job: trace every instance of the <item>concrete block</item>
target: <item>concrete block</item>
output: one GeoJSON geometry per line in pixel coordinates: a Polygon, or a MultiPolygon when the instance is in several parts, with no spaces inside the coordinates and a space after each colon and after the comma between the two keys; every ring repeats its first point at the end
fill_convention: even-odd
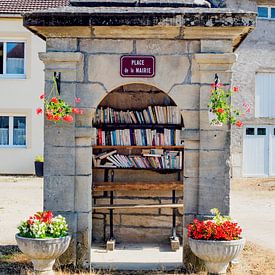
{"type": "Polygon", "coordinates": [[[84,146],[86,147],[76,147],[75,150],[76,158],[76,162],[75,169],[76,175],[90,175],[92,172],[92,147],[84,146]]]}
{"type": "MultiPolygon", "coordinates": [[[[74,175],[75,173],[75,148],[73,147],[58,147],[47,145],[45,145],[44,150],[44,176],[49,176],[51,175],[56,176],[61,175],[59,176],[74,175]]],[[[45,140],[47,139],[45,136],[45,140]]]]}
{"type": "Polygon", "coordinates": [[[75,140],[76,147],[84,147],[82,146],[90,147],[91,145],[91,138],[89,137],[77,137],[75,140]]]}
{"type": "Polygon", "coordinates": [[[77,51],[77,39],[75,38],[61,38],[63,39],[57,38],[47,38],[46,44],[47,52],[53,52],[57,51],[68,52],[72,52],[77,51]]]}
{"type": "Polygon", "coordinates": [[[77,93],[76,91],[77,97],[81,98],[81,102],[79,104],[80,107],[91,108],[97,108],[98,106],[105,96],[107,96],[107,93],[103,85],[97,84],[77,84],[77,93]]]}
{"type": "Polygon", "coordinates": [[[94,145],[93,141],[94,141],[95,138],[96,140],[96,128],[95,128],[91,126],[89,127],[77,126],[75,129],[75,134],[76,138],[91,138],[91,144],[94,145]]]}
{"type": "Polygon", "coordinates": [[[192,84],[196,84],[200,83],[200,69],[199,65],[193,55],[191,63],[191,82],[192,84]]]}
{"type": "Polygon", "coordinates": [[[217,131],[213,130],[209,131],[205,130],[202,130],[200,133],[201,140],[200,141],[200,148],[203,150],[225,150],[229,148],[230,144],[230,132],[228,131],[217,131]]]}
{"type": "MultiPolygon", "coordinates": [[[[161,40],[147,39],[145,40],[136,40],[136,44],[137,54],[147,54],[145,55],[152,54],[158,54],[162,55],[166,54],[175,55],[175,54],[179,55],[188,53],[190,42],[186,40],[161,40]]],[[[190,50],[193,50],[194,46],[193,48],[190,50]]]]}
{"type": "Polygon", "coordinates": [[[75,187],[74,176],[45,176],[44,179],[44,208],[46,209],[50,209],[54,211],[74,211],[74,189],[75,187]]]}
{"type": "Polygon", "coordinates": [[[194,141],[199,141],[200,139],[200,131],[197,129],[183,129],[185,130],[181,131],[181,139],[185,140],[183,141],[189,141],[187,140],[194,141]]]}
{"type": "Polygon", "coordinates": [[[181,114],[183,118],[185,129],[199,129],[199,111],[189,110],[181,110],[181,114]]]}
{"type": "Polygon", "coordinates": [[[75,179],[75,210],[80,212],[82,211],[87,212],[91,211],[92,205],[91,201],[92,199],[91,195],[92,177],[93,176],[90,175],[86,176],[76,176],[75,179]]]}
{"type": "MultiPolygon", "coordinates": [[[[164,91],[168,92],[175,83],[182,83],[186,77],[190,67],[190,63],[188,57],[184,56],[156,56],[156,73],[155,77],[151,78],[142,78],[142,83],[154,86],[164,91]],[[161,65],[165,63],[165,66],[161,65]],[[177,73],[180,71],[182,73],[177,73]],[[169,75],[169,78],[166,76],[169,75]]],[[[120,64],[120,55],[101,55],[97,56],[89,56],[88,77],[90,81],[102,83],[107,90],[107,91],[111,91],[116,88],[124,84],[128,84],[130,79],[121,77],[119,72],[120,64]]],[[[131,82],[134,83],[134,82],[139,83],[141,82],[141,78],[131,78],[131,82]]]]}
{"type": "Polygon", "coordinates": [[[198,177],[199,169],[199,151],[197,150],[185,150],[184,153],[184,176],[187,177],[198,177]]]}
{"type": "Polygon", "coordinates": [[[44,143],[46,147],[47,145],[54,146],[70,146],[70,147],[75,145],[75,135],[74,137],[75,130],[74,125],[65,122],[61,123],[54,124],[53,122],[47,122],[49,123],[45,123],[44,132],[44,137],[45,135],[44,143]]]}
{"type": "Polygon", "coordinates": [[[109,251],[113,251],[115,248],[115,241],[113,238],[112,240],[108,240],[106,243],[106,250],[109,251]]]}
{"type": "Polygon", "coordinates": [[[203,215],[210,214],[210,209],[214,208],[218,208],[221,212],[222,213],[227,215],[229,212],[229,180],[224,177],[218,177],[214,178],[200,178],[200,183],[199,181],[200,186],[199,195],[199,214],[203,215]]]}
{"type": "Polygon", "coordinates": [[[177,251],[180,247],[180,243],[178,238],[174,239],[170,239],[171,250],[173,251],[177,251]]]}
{"type": "Polygon", "coordinates": [[[184,212],[189,214],[191,213],[196,214],[198,210],[198,206],[199,188],[199,178],[185,178],[184,181],[184,212]]]}
{"type": "Polygon", "coordinates": [[[199,53],[200,51],[200,40],[190,40],[192,41],[187,41],[189,42],[188,47],[188,52],[191,53],[199,53]]]}
{"type": "Polygon", "coordinates": [[[184,147],[185,149],[198,150],[200,147],[200,143],[199,141],[187,140],[184,142],[184,147]]]}
{"type": "Polygon", "coordinates": [[[92,53],[101,53],[99,54],[109,53],[130,54],[133,50],[133,40],[129,40],[109,39],[92,39],[94,40],[88,39],[81,39],[80,42],[80,50],[81,52],[92,53]]]}
{"type": "Polygon", "coordinates": [[[198,85],[176,85],[169,93],[169,95],[174,101],[180,109],[194,110],[198,110],[199,108],[200,86],[198,85]]]}
{"type": "Polygon", "coordinates": [[[232,42],[231,40],[201,40],[201,53],[229,53],[233,51],[232,42]]]}
{"type": "Polygon", "coordinates": [[[199,170],[200,177],[211,177],[215,178],[215,177],[219,178],[223,177],[227,175],[228,175],[229,178],[229,164],[230,166],[229,157],[230,157],[229,152],[225,151],[202,151],[201,149],[200,153],[199,170]]]}

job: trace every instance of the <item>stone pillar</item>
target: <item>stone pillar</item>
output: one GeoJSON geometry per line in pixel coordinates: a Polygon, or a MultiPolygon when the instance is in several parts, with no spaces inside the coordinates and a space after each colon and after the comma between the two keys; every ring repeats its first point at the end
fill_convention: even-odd
{"type": "MultiPolygon", "coordinates": [[[[61,260],[65,263],[83,264],[90,261],[91,227],[91,174],[92,157],[91,138],[87,132],[76,131],[76,126],[77,122],[75,118],[73,123],[67,123],[63,122],[57,123],[45,120],[44,139],[44,155],[45,159],[44,166],[44,210],[53,210],[55,214],[61,214],[66,218],[73,236],[73,238],[69,248],[61,260]]],[[[84,61],[83,54],[78,52],[49,52],[40,54],[40,59],[45,63],[45,93],[49,94],[53,84],[52,77],[54,72],[61,72],[61,84],[60,95],[62,99],[66,100],[70,105],[75,106],[76,87],[78,83],[83,81],[83,65],[84,61]]]]}
{"type": "Polygon", "coordinates": [[[230,125],[224,125],[220,127],[216,126],[210,126],[208,116],[208,104],[211,85],[214,81],[214,76],[217,72],[221,82],[226,86],[230,88],[230,84],[232,75],[231,68],[236,59],[235,54],[231,53],[231,47],[228,46],[228,41],[224,41],[224,47],[212,41],[202,41],[201,48],[202,53],[195,55],[195,60],[198,64],[200,76],[200,125],[199,129],[200,133],[199,164],[199,181],[198,204],[198,214],[202,216],[206,216],[210,214],[210,208],[218,208],[224,214],[229,214],[230,170],[231,166],[230,161],[230,125]],[[228,51],[225,53],[207,53],[210,52],[218,52],[222,50],[228,51]],[[215,48],[219,46],[219,51],[215,48]]]}

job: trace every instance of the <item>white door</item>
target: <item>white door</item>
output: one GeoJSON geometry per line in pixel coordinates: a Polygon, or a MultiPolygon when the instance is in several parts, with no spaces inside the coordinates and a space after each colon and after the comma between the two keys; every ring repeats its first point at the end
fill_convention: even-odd
{"type": "Polygon", "coordinates": [[[269,171],[271,176],[275,176],[275,127],[273,126],[271,126],[270,129],[270,148],[269,157],[270,159],[269,164],[270,166],[269,171]]]}
{"type": "Polygon", "coordinates": [[[269,137],[268,135],[269,131],[268,127],[264,126],[247,126],[245,130],[244,136],[243,167],[244,176],[251,177],[259,177],[268,176],[269,172],[269,137]]]}

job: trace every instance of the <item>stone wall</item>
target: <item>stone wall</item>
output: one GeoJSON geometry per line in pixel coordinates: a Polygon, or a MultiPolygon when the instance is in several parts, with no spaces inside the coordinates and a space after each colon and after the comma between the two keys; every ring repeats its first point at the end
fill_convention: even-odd
{"type": "MultiPolygon", "coordinates": [[[[115,88],[132,83],[140,83],[153,86],[165,92],[181,109],[185,127],[181,135],[185,145],[184,155],[183,184],[184,192],[177,192],[178,202],[184,201],[184,214],[178,212],[178,232],[182,236],[182,226],[188,223],[197,215],[208,215],[211,208],[217,207],[226,215],[229,211],[229,179],[230,159],[229,154],[230,130],[227,126],[209,127],[207,104],[211,87],[215,73],[218,73],[222,82],[229,85],[231,80],[231,67],[235,60],[235,56],[232,52],[232,42],[228,40],[165,40],[139,39],[135,40],[125,39],[90,39],[48,38],[47,43],[47,53],[41,53],[40,58],[45,62],[46,93],[49,93],[52,83],[51,78],[54,71],[61,72],[61,96],[74,106],[74,96],[81,97],[80,107],[86,112],[81,116],[77,116],[74,123],[69,125],[45,123],[45,164],[44,205],[45,209],[51,209],[67,217],[75,238],[68,253],[72,255],[71,259],[80,263],[89,262],[92,226],[93,221],[93,236],[96,241],[106,239],[108,231],[108,214],[102,211],[92,212],[92,198],[101,203],[108,201],[108,197],[101,193],[91,194],[92,181],[98,178],[102,181],[102,175],[92,172],[92,146],[96,141],[96,132],[92,125],[92,118],[99,103],[115,88]],[[156,59],[156,74],[154,78],[122,78],[119,73],[119,61],[122,54],[141,54],[154,55],[156,59]]],[[[123,210],[115,214],[115,234],[119,241],[136,241],[138,236],[146,241],[166,241],[170,235],[171,227],[171,210],[155,210],[136,212],[123,210]]],[[[116,192],[115,197],[118,201],[135,203],[164,203],[170,201],[171,194],[167,192],[116,192]]],[[[148,171],[143,177],[158,179],[159,175],[148,171]]],[[[125,171],[122,176],[128,178],[125,171]]]]}

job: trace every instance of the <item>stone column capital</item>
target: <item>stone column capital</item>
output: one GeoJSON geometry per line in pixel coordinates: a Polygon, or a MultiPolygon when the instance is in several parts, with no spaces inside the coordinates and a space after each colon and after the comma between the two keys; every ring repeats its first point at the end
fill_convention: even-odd
{"type": "MultiPolygon", "coordinates": [[[[234,53],[218,53],[220,54],[212,53],[198,53],[193,55],[195,60],[200,66],[201,67],[199,68],[204,67],[200,65],[206,65],[204,64],[210,65],[212,64],[216,66],[217,64],[221,64],[222,66],[226,64],[232,64],[236,61],[237,57],[238,56],[234,53]]],[[[210,68],[206,69],[204,70],[210,70],[208,69],[210,68]]]]}

